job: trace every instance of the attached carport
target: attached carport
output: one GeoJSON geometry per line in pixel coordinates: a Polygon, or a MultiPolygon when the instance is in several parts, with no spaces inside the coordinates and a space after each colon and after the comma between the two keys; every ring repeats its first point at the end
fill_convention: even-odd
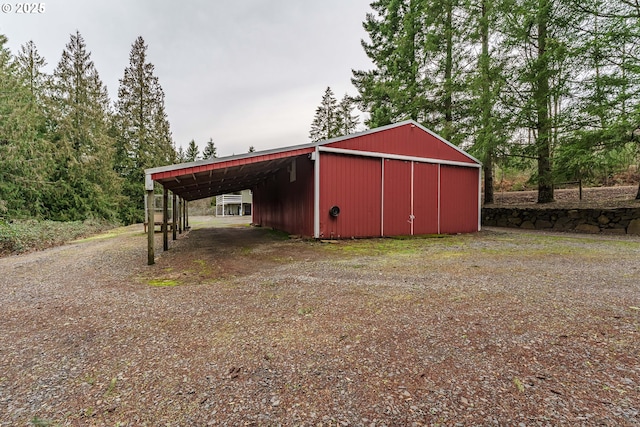
{"type": "MultiPolygon", "coordinates": [[[[148,169],[145,172],[145,187],[148,196],[147,201],[153,200],[155,181],[163,186],[163,208],[165,212],[163,224],[163,243],[164,250],[168,250],[168,215],[167,211],[169,192],[173,194],[176,209],[181,206],[185,207],[187,202],[246,189],[251,189],[273,176],[290,165],[291,159],[300,156],[310,157],[315,148],[315,144],[303,145],[227,157],[166,166],[148,169]]],[[[155,255],[154,238],[154,229],[151,225],[148,229],[148,265],[154,264],[155,255]]],[[[149,224],[153,224],[153,206],[147,206],[149,224]]],[[[185,208],[173,216],[174,220],[183,214],[185,219],[188,212],[185,208]]],[[[176,223],[173,227],[173,239],[176,239],[176,223]]]]}

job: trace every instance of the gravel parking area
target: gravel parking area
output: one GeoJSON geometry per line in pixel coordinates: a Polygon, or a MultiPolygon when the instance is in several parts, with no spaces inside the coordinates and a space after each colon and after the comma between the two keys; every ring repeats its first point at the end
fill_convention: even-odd
{"type": "Polygon", "coordinates": [[[95,238],[44,251],[0,259],[0,426],[206,426],[210,425],[479,426],[632,426],[640,424],[640,238],[619,238],[492,229],[469,235],[402,239],[369,239],[326,243],[296,239],[265,229],[249,227],[242,217],[223,221],[203,217],[192,219],[193,230],[181,235],[166,254],[157,250],[157,264],[146,267],[146,238],[140,225],[124,228],[103,238],[95,238]]]}

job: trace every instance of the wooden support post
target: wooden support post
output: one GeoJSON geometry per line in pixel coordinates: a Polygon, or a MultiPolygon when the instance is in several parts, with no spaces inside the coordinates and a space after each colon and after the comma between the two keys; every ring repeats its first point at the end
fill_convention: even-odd
{"type": "Polygon", "coordinates": [[[185,204],[185,227],[186,229],[190,229],[189,222],[189,211],[188,207],[189,205],[187,201],[185,204]]]}
{"type": "Polygon", "coordinates": [[[154,233],[155,229],[154,224],[154,194],[153,190],[147,190],[147,220],[148,226],[147,230],[148,244],[148,265],[152,265],[155,263],[154,242],[154,233]]]}
{"type": "Polygon", "coordinates": [[[179,234],[182,234],[182,205],[183,201],[182,198],[179,198],[179,202],[178,217],[178,230],[179,234]]]}
{"type": "Polygon", "coordinates": [[[162,226],[163,240],[163,251],[168,251],[169,247],[168,242],[168,192],[169,190],[165,187],[163,187],[163,222],[162,226]]]}
{"type": "Polygon", "coordinates": [[[187,209],[187,203],[186,199],[183,203],[183,229],[186,233],[187,229],[186,213],[187,209]]]}
{"type": "Polygon", "coordinates": [[[175,193],[173,193],[172,214],[172,234],[173,240],[177,240],[177,219],[176,221],[177,213],[177,197],[175,193]]]}

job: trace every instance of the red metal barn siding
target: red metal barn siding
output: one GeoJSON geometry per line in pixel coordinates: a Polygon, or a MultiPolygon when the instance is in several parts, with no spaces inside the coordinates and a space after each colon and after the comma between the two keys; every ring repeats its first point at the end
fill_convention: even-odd
{"type": "Polygon", "coordinates": [[[291,158],[296,163],[294,175],[291,171],[291,165],[266,180],[255,188],[253,197],[254,209],[253,223],[270,227],[290,233],[306,236],[313,236],[313,177],[314,163],[306,156],[291,158]]]}
{"type": "Polygon", "coordinates": [[[477,168],[473,168],[450,166],[442,165],[440,169],[440,181],[441,185],[440,196],[441,203],[440,224],[440,232],[444,234],[449,233],[461,233],[478,231],[478,219],[479,211],[478,207],[479,199],[479,174],[477,168]]]}
{"type": "Polygon", "coordinates": [[[438,220],[438,165],[434,164],[420,163],[414,162],[414,198],[413,202],[414,212],[414,229],[413,231],[415,235],[426,234],[435,234],[439,233],[438,220]]]}
{"type": "Polygon", "coordinates": [[[273,195],[273,191],[277,188],[273,179],[269,177],[267,180],[258,184],[252,189],[253,193],[252,202],[252,222],[257,225],[266,226],[270,222],[272,213],[271,206],[275,198],[273,195]]]}
{"type": "Polygon", "coordinates": [[[257,190],[258,186],[253,186],[255,187],[251,188],[252,193],[251,222],[253,224],[260,224],[259,217],[260,219],[260,203],[257,202],[257,194],[260,194],[257,190]]]}
{"type": "Polygon", "coordinates": [[[473,160],[446,143],[420,128],[409,124],[398,127],[362,135],[326,145],[326,147],[347,149],[408,156],[455,161],[474,164],[473,160]]]}
{"type": "Polygon", "coordinates": [[[411,207],[411,162],[405,161],[384,159],[384,180],[383,187],[384,191],[383,224],[383,233],[385,236],[406,235],[411,234],[411,230],[410,215],[412,214],[411,207]]]}
{"type": "Polygon", "coordinates": [[[381,203],[382,183],[381,176],[382,168],[380,159],[321,153],[320,158],[320,237],[329,238],[369,237],[380,236],[381,226],[381,203]],[[340,207],[340,215],[335,218],[329,215],[329,211],[334,206],[340,207]]]}
{"type": "Polygon", "coordinates": [[[281,227],[282,223],[280,219],[281,215],[281,199],[280,188],[278,184],[278,177],[274,175],[257,185],[254,190],[253,197],[253,222],[258,225],[263,226],[267,226],[277,228],[281,227]]]}

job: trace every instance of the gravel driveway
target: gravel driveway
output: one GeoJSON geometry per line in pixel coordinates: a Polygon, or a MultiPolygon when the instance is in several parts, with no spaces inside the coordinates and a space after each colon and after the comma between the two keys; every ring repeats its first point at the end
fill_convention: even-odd
{"type": "Polygon", "coordinates": [[[124,228],[108,236],[35,253],[0,259],[0,426],[55,425],[87,426],[326,425],[533,426],[580,425],[631,426],[640,424],[640,239],[490,230],[475,234],[434,238],[357,240],[328,243],[291,239],[274,232],[240,224],[211,228],[211,219],[194,218],[194,230],[180,236],[167,254],[157,250],[157,265],[146,266],[146,238],[140,225],[124,228]]]}

